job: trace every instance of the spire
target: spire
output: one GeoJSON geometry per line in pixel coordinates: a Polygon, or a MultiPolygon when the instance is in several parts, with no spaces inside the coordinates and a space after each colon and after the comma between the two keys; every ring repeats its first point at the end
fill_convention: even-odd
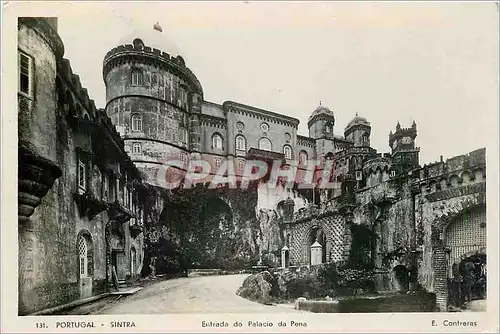
{"type": "Polygon", "coordinates": [[[400,122],[398,121],[396,126],[396,130],[400,130],[401,128],[400,122]]]}
{"type": "Polygon", "coordinates": [[[319,100],[319,104],[321,107],[322,103],[321,100],[319,100]]]}
{"type": "Polygon", "coordinates": [[[159,32],[163,32],[163,30],[161,26],[158,21],[153,25],[153,29],[159,31],[159,32]]]}
{"type": "Polygon", "coordinates": [[[356,113],[356,117],[358,117],[359,116],[357,111],[356,113]]]}

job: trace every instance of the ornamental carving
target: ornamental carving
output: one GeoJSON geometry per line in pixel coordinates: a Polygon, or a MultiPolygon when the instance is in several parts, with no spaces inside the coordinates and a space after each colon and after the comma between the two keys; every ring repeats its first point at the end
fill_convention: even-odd
{"type": "Polygon", "coordinates": [[[40,204],[42,199],[52,187],[56,179],[60,177],[62,173],[59,167],[49,160],[40,156],[30,149],[24,144],[20,142],[18,160],[19,164],[18,169],[18,216],[19,220],[26,220],[32,215],[34,211],[40,204]]]}

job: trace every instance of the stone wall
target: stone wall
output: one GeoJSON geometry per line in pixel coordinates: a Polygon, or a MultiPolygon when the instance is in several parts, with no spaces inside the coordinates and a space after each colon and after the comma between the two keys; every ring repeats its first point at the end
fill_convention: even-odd
{"type": "Polygon", "coordinates": [[[423,167],[419,172],[419,193],[415,196],[416,241],[422,255],[419,261],[418,281],[425,289],[436,293],[437,303],[440,309],[446,309],[448,298],[448,279],[451,275],[450,266],[462,256],[475,251],[486,253],[485,229],[486,225],[485,206],[486,198],[485,149],[482,149],[438,163],[423,167]]]}
{"type": "Polygon", "coordinates": [[[318,228],[322,229],[326,237],[326,257],[328,262],[335,262],[345,260],[346,254],[345,249],[349,246],[345,243],[349,243],[348,233],[346,230],[346,224],[345,217],[338,213],[336,214],[330,214],[321,218],[315,218],[312,216],[304,221],[288,224],[286,233],[290,235],[290,261],[292,265],[305,265],[309,264],[310,258],[310,235],[313,230],[318,228]]]}
{"type": "MultiPolygon", "coordinates": [[[[19,46],[33,58],[33,76],[34,82],[33,99],[28,109],[21,98],[19,102],[19,209],[19,224],[18,229],[19,251],[18,291],[19,295],[18,313],[22,315],[106,292],[109,280],[108,247],[106,242],[107,226],[117,217],[112,208],[114,203],[125,217],[137,215],[131,201],[141,206],[133,196],[125,198],[125,186],[134,194],[140,182],[137,171],[128,158],[118,133],[111,128],[109,118],[98,112],[86,89],[81,87],[79,77],[72,72],[69,62],[62,58],[62,51],[54,46],[60,42],[57,32],[48,27],[41,18],[22,18],[19,25],[19,46]],[[86,252],[80,250],[79,239],[85,240],[86,252]],[[84,261],[80,261],[80,254],[85,254],[84,261]],[[111,183],[116,191],[109,192],[111,183]],[[113,174],[119,181],[107,177],[113,174]],[[56,180],[49,184],[47,177],[56,180]],[[80,265],[85,262],[86,268],[80,265]]],[[[142,258],[142,237],[132,237],[128,220],[121,222],[125,240],[125,256],[118,270],[124,278],[130,275],[130,248],[133,243],[142,258]]]]}

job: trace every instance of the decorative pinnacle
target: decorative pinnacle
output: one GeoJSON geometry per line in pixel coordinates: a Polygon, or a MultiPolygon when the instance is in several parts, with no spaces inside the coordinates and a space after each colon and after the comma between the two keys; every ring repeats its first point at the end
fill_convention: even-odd
{"type": "Polygon", "coordinates": [[[358,112],[356,112],[356,118],[358,116],[358,112]]]}

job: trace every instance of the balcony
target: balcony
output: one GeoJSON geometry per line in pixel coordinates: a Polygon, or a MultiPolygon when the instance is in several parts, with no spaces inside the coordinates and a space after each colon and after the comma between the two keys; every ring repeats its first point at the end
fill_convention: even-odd
{"type": "Polygon", "coordinates": [[[109,219],[121,225],[129,220],[134,217],[134,213],[124,206],[119,202],[117,201],[113,201],[115,202],[110,203],[108,207],[108,211],[109,219]]]}
{"type": "Polygon", "coordinates": [[[135,238],[144,231],[143,230],[142,224],[139,223],[138,219],[134,218],[131,218],[129,222],[129,228],[132,238],[135,238]]]}
{"type": "Polygon", "coordinates": [[[74,198],[78,208],[80,216],[87,216],[89,220],[92,220],[95,216],[103,211],[107,209],[107,203],[98,198],[88,191],[81,193],[79,192],[74,194],[74,198]]]}
{"type": "Polygon", "coordinates": [[[247,154],[247,159],[260,160],[271,162],[274,160],[285,160],[285,157],[283,153],[277,152],[268,151],[255,148],[250,148],[247,154]]]}
{"type": "Polygon", "coordinates": [[[19,147],[18,166],[18,220],[27,220],[32,215],[34,211],[40,204],[42,199],[52,187],[56,179],[60,177],[62,173],[60,168],[50,161],[38,155],[25,144],[20,143],[19,147]]]}

